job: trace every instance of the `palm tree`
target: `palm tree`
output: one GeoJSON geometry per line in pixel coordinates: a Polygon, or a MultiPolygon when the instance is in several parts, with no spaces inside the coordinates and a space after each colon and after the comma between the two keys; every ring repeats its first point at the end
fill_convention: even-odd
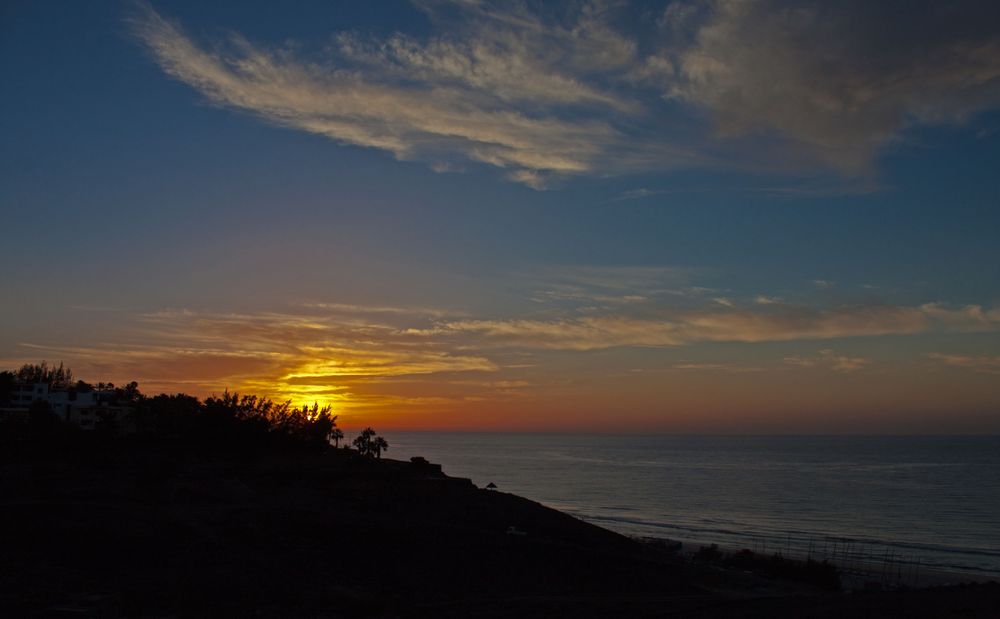
{"type": "Polygon", "coordinates": [[[380,436],[376,436],[371,444],[371,448],[374,452],[376,458],[380,458],[383,450],[388,450],[389,446],[387,442],[384,438],[380,436]]]}
{"type": "Polygon", "coordinates": [[[375,436],[375,432],[371,427],[367,427],[358,437],[354,438],[353,444],[361,455],[368,455],[372,454],[372,440],[375,436]]]}
{"type": "Polygon", "coordinates": [[[339,441],[344,438],[344,433],[340,428],[334,427],[329,434],[329,438],[334,442],[335,448],[339,448],[339,441]]]}

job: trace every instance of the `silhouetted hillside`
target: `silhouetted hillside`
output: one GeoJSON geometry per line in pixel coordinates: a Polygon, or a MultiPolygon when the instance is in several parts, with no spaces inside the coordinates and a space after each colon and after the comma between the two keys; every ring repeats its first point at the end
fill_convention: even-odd
{"type": "MultiPolygon", "coordinates": [[[[860,603],[895,609],[920,598],[917,594],[878,594],[871,597],[821,594],[818,589],[768,579],[719,566],[685,562],[665,550],[639,543],[516,496],[474,487],[468,480],[449,478],[427,464],[372,459],[344,449],[228,448],[147,436],[120,438],[88,433],[48,441],[8,444],[0,460],[0,526],[6,534],[0,561],[0,608],[6,616],[69,617],[431,617],[800,616],[833,617],[860,603]]],[[[967,616],[986,617],[984,605],[1000,601],[996,588],[981,587],[957,593],[941,590],[915,606],[914,616],[944,616],[940,600],[961,600],[967,616]],[[936,614],[918,614],[924,608],[937,608],[936,614]]]]}

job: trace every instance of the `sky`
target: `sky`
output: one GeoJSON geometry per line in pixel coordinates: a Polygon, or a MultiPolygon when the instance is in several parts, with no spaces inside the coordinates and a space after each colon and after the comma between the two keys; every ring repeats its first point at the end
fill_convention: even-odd
{"type": "Polygon", "coordinates": [[[15,2],[0,6],[0,208],[5,291],[0,297],[0,368],[44,360],[65,363],[90,382],[139,382],[141,390],[206,396],[227,390],[332,406],[345,428],[698,433],[998,433],[1000,420],[1000,10],[994,2],[789,2],[739,0],[534,3],[425,0],[406,2],[15,2]]]}

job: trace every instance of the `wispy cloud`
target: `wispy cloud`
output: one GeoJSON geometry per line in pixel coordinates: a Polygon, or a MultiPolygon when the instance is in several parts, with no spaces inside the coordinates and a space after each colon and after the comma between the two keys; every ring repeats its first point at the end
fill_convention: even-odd
{"type": "Polygon", "coordinates": [[[624,191],[614,198],[614,201],[624,201],[640,199],[664,193],[662,190],[653,190],[646,188],[638,188],[636,189],[624,191]]]}
{"type": "Polygon", "coordinates": [[[932,331],[992,331],[1000,328],[1000,310],[971,306],[951,308],[938,304],[927,304],[917,307],[882,305],[843,306],[827,309],[767,302],[758,309],[718,306],[688,310],[660,309],[658,317],[617,314],[576,316],[545,320],[531,319],[463,320],[442,322],[430,329],[412,329],[410,333],[427,337],[474,335],[482,338],[481,345],[551,349],[584,350],[629,346],[650,347],[680,346],[700,342],[752,342],[833,339],[837,338],[916,334],[932,331]]]}
{"type": "Polygon", "coordinates": [[[680,370],[701,371],[717,372],[738,373],[744,373],[763,372],[764,368],[757,366],[749,366],[726,363],[708,363],[682,362],[671,366],[672,369],[680,370]]]}
{"type": "Polygon", "coordinates": [[[444,310],[436,308],[418,307],[411,306],[407,307],[368,305],[315,301],[307,301],[300,304],[301,307],[309,309],[327,310],[338,314],[355,314],[367,316],[385,314],[416,317],[432,317],[455,316],[457,312],[453,310],[444,310]]]}
{"type": "Polygon", "coordinates": [[[840,354],[831,349],[819,350],[818,355],[806,357],[800,356],[792,356],[784,358],[784,363],[793,366],[810,368],[821,367],[844,373],[852,373],[864,368],[872,363],[871,359],[864,357],[856,357],[840,354]]]}
{"type": "MultiPolygon", "coordinates": [[[[403,405],[412,410],[455,410],[474,401],[537,396],[566,378],[558,366],[547,365],[548,355],[617,348],[685,347],[705,342],[759,343],[955,332],[983,332],[1000,330],[1000,309],[935,303],[916,306],[869,305],[814,307],[732,301],[724,305],[704,294],[688,297],[638,298],[633,302],[607,303],[603,313],[578,303],[545,307],[543,317],[517,316],[489,318],[455,314],[433,308],[407,309],[403,307],[326,302],[290,306],[281,311],[219,312],[170,309],[140,314],[114,312],[119,325],[115,337],[66,345],[37,341],[21,342],[16,363],[47,358],[65,360],[83,377],[93,380],[138,380],[147,390],[206,394],[227,389],[254,392],[274,398],[334,403],[343,414],[403,405]]],[[[842,352],[838,343],[811,355],[784,358],[784,364],[850,373],[870,366],[871,358],[842,352]]],[[[671,372],[763,372],[761,364],[680,360],[669,365],[671,372]]],[[[934,354],[928,357],[947,365],[991,373],[1000,371],[996,357],[934,354]]],[[[563,269],[577,281],[606,282],[607,270],[563,269]]],[[[665,271],[641,269],[630,271],[636,283],[662,282],[665,271]]]]}
{"type": "Polygon", "coordinates": [[[558,307],[565,311],[584,310],[591,313],[605,311],[611,308],[625,306],[646,306],[659,304],[663,297],[699,299],[712,291],[708,288],[692,286],[690,281],[699,273],[699,269],[655,266],[624,266],[604,267],[582,266],[563,266],[535,270],[532,274],[517,274],[518,278],[533,283],[535,288],[532,298],[535,302],[558,307]]]}
{"type": "MultiPolygon", "coordinates": [[[[961,121],[1000,102],[1000,39],[989,25],[996,12],[985,3],[966,2],[903,14],[875,3],[807,3],[790,6],[774,1],[748,2],[717,0],[694,4],[671,2],[660,19],[658,32],[641,36],[622,27],[631,9],[620,3],[584,2],[534,12],[521,3],[419,2],[438,34],[417,38],[400,32],[378,39],[344,31],[333,36],[331,45],[310,55],[299,46],[269,46],[234,35],[223,41],[200,42],[148,5],[140,5],[131,21],[133,30],[165,72],[196,89],[217,105],[248,111],[269,121],[355,145],[386,150],[399,158],[423,160],[435,170],[457,170],[470,160],[504,169],[508,178],[540,190],[556,179],[579,174],[602,175],[721,163],[757,167],[764,158],[797,167],[803,159],[787,151],[812,153],[817,162],[851,173],[864,173],[877,150],[911,125],[961,121]],[[740,136],[764,132],[766,148],[757,139],[750,148],[740,136]],[[714,133],[700,119],[707,114],[717,123],[714,133]]],[[[623,200],[651,195],[655,190],[640,189],[620,195],[623,200]]]]}
{"type": "Polygon", "coordinates": [[[1000,356],[933,353],[928,353],[927,357],[934,360],[949,366],[967,369],[975,372],[989,374],[1000,374],[1000,356]]]}
{"type": "MultiPolygon", "coordinates": [[[[384,40],[366,40],[349,33],[337,34],[325,60],[309,61],[286,49],[265,48],[234,34],[226,43],[205,47],[195,42],[177,25],[144,4],[132,22],[134,31],[166,73],[194,87],[216,104],[253,112],[273,122],[333,138],[339,142],[387,150],[400,159],[423,159],[438,169],[453,169],[456,157],[507,169],[509,178],[539,189],[545,187],[549,176],[612,170],[616,161],[637,160],[625,134],[613,125],[607,112],[636,114],[642,106],[586,82],[577,70],[617,71],[632,56],[631,44],[605,27],[599,15],[585,11],[564,24],[544,24],[537,16],[517,9],[490,11],[466,3],[460,22],[451,25],[451,34],[419,41],[398,33],[384,40]],[[576,107],[572,121],[558,112],[576,107]]],[[[666,146],[658,146],[641,157],[656,156],[664,162],[691,158],[680,151],[671,154],[666,146]]]]}
{"type": "Polygon", "coordinates": [[[127,333],[120,341],[71,347],[27,342],[20,345],[36,357],[55,357],[72,361],[78,372],[95,380],[110,377],[127,377],[155,389],[200,393],[219,392],[225,389],[246,390],[277,398],[289,398],[299,402],[317,400],[336,403],[344,407],[370,406],[385,394],[368,386],[364,397],[359,397],[357,384],[402,378],[463,373],[496,373],[500,368],[494,361],[446,342],[434,342],[407,336],[400,325],[429,320],[433,310],[407,312],[399,308],[375,306],[367,313],[359,305],[310,303],[285,312],[231,313],[168,310],[132,316],[127,333]]]}
{"type": "Polygon", "coordinates": [[[775,297],[768,296],[764,295],[756,295],[754,302],[759,305],[777,305],[782,303],[782,299],[775,297]]]}

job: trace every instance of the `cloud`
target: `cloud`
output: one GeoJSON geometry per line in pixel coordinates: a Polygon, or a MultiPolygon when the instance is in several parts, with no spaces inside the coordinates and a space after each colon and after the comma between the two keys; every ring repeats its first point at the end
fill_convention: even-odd
{"type": "Polygon", "coordinates": [[[388,306],[379,306],[317,301],[308,301],[300,304],[301,308],[326,310],[338,314],[354,314],[366,316],[384,314],[417,317],[434,317],[453,316],[457,313],[452,310],[447,311],[436,308],[419,307],[411,306],[406,307],[388,306]]]}
{"type": "Polygon", "coordinates": [[[687,283],[699,273],[699,269],[681,267],[659,266],[563,266],[535,270],[532,277],[551,287],[563,287],[605,294],[645,294],[682,291],[686,293],[707,292],[706,288],[693,289],[687,283]]]}
{"type": "MultiPolygon", "coordinates": [[[[142,3],[129,23],[164,72],[196,89],[216,105],[250,112],[276,124],[328,137],[338,142],[388,151],[398,158],[424,161],[436,171],[455,171],[471,161],[503,169],[507,178],[540,190],[572,175],[612,175],[689,166],[737,166],[800,169],[804,151],[818,162],[850,174],[865,173],[878,150],[912,125],[959,122],[1000,103],[1000,38],[996,33],[996,10],[987,3],[957,2],[901,11],[895,5],[856,2],[837,3],[720,0],[702,3],[672,2],[653,29],[626,29],[621,24],[635,23],[635,8],[621,3],[585,2],[529,10],[524,4],[430,1],[416,3],[429,17],[434,33],[420,38],[398,32],[378,39],[349,32],[334,33],[329,47],[309,53],[304,45],[267,46],[234,34],[222,41],[198,42],[176,24],[142,3]],[[715,132],[706,131],[705,116],[715,122],[715,132]],[[749,144],[740,136],[765,135],[749,144]]],[[[643,188],[622,194],[621,199],[639,198],[653,194],[643,188]]]]}
{"type": "Polygon", "coordinates": [[[955,308],[942,303],[928,303],[920,306],[920,310],[930,318],[948,325],[951,330],[969,332],[988,331],[996,329],[1000,324],[1000,308],[985,308],[980,305],[967,305],[955,308]]]}
{"type": "MultiPolygon", "coordinates": [[[[543,24],[536,16],[514,12],[488,12],[469,4],[453,34],[419,41],[398,33],[385,40],[364,40],[349,32],[336,35],[328,56],[318,61],[303,59],[289,49],[261,47],[235,35],[209,48],[198,44],[177,25],[144,5],[132,22],[133,30],[165,72],[195,88],[217,105],[250,111],[274,123],[330,137],[338,142],[386,150],[399,158],[428,160],[437,169],[454,169],[456,157],[507,169],[509,178],[537,189],[547,187],[547,176],[586,173],[613,167],[612,151],[632,151],[628,138],[610,123],[611,113],[637,113],[640,105],[586,83],[575,72],[584,68],[614,71],[630,54],[630,45],[607,29],[597,16],[583,12],[564,26],[543,24]],[[556,113],[567,108],[579,108],[571,121],[556,113]]],[[[667,159],[667,149],[657,148],[654,155],[667,159]]]]}
{"type": "Polygon", "coordinates": [[[812,357],[790,356],[783,359],[784,363],[790,365],[809,368],[817,366],[817,359],[812,357]]]}
{"type": "Polygon", "coordinates": [[[670,83],[669,96],[709,110],[722,137],[767,132],[798,145],[821,160],[851,174],[865,172],[878,150],[912,124],[957,123],[1000,102],[1000,42],[996,4],[972,1],[946,3],[923,1],[905,4],[856,1],[834,2],[803,2],[716,0],[698,27],[694,44],[677,51],[675,63],[681,78],[670,83]]]}
{"type": "MultiPolygon", "coordinates": [[[[464,15],[465,19],[444,24],[442,29],[453,28],[478,35],[458,38],[437,37],[422,41],[397,33],[384,40],[364,39],[353,33],[341,33],[335,36],[341,56],[356,61],[363,67],[381,75],[439,84],[456,85],[489,99],[534,105],[563,105],[586,104],[604,106],[624,112],[634,112],[639,108],[635,103],[582,81],[565,68],[559,71],[559,64],[572,64],[583,70],[615,69],[633,63],[636,43],[612,31],[597,17],[584,12],[573,17],[569,27],[544,24],[537,15],[511,7],[506,9],[495,7],[489,10],[471,10],[464,15]]],[[[439,12],[430,8],[430,17],[437,18],[439,12]]]]}
{"type": "Polygon", "coordinates": [[[518,182],[540,191],[548,188],[548,181],[544,175],[538,171],[523,169],[511,171],[507,176],[512,180],[518,182]]]}
{"type": "Polygon", "coordinates": [[[1000,356],[980,355],[946,354],[944,353],[928,353],[926,356],[949,366],[967,369],[975,372],[989,374],[1000,374],[1000,356]]]}
{"type": "Polygon", "coordinates": [[[862,369],[872,363],[871,359],[863,357],[853,357],[837,354],[833,349],[822,349],[817,356],[811,357],[792,356],[784,358],[784,364],[807,368],[818,367],[824,367],[841,373],[851,373],[862,369]]]}
{"type": "MultiPolygon", "coordinates": [[[[932,303],[916,306],[870,305],[810,307],[776,303],[762,305],[749,301],[721,304],[705,293],[661,297],[630,294],[618,278],[656,287],[683,275],[664,268],[593,269],[565,267],[557,270],[568,281],[614,291],[601,310],[580,304],[591,299],[544,307],[541,316],[478,317],[435,309],[315,301],[287,307],[282,311],[228,312],[169,309],[141,314],[115,311],[116,329],[113,336],[83,336],[74,344],[21,343],[19,358],[10,360],[10,365],[43,358],[64,360],[88,380],[138,380],[146,391],[186,392],[202,396],[229,388],[302,403],[316,401],[333,404],[342,412],[404,406],[426,410],[462,406],[475,399],[521,398],[546,393],[564,370],[545,351],[593,351],[620,347],[641,348],[694,346],[706,342],[754,343],[957,332],[984,332],[1000,330],[1000,309],[932,303]]],[[[830,346],[813,355],[785,358],[785,364],[851,373],[871,365],[871,359],[839,353],[830,346]]],[[[996,357],[934,354],[928,357],[951,366],[991,373],[999,372],[996,357]]],[[[676,361],[671,371],[759,372],[759,366],[698,361],[676,361]]],[[[595,289],[583,288],[583,295],[593,294],[595,289]]]]}
{"type": "Polygon", "coordinates": [[[1000,309],[985,310],[979,306],[949,308],[940,304],[928,304],[917,307],[881,305],[842,306],[826,309],[771,303],[755,309],[722,306],[684,310],[660,309],[658,318],[621,314],[570,316],[553,319],[532,319],[460,320],[443,322],[430,329],[412,329],[409,333],[426,337],[473,335],[483,338],[482,345],[549,349],[586,350],[628,346],[645,347],[681,346],[701,342],[754,342],[834,339],[838,338],[917,334],[932,331],[992,331],[1000,328],[1000,309]],[[970,316],[984,318],[970,321],[970,316]]]}
{"type": "Polygon", "coordinates": [[[615,201],[624,201],[641,199],[663,193],[665,192],[653,190],[646,188],[636,188],[638,189],[629,190],[622,192],[613,199],[615,201]]]}
{"type": "Polygon", "coordinates": [[[400,325],[425,322],[439,313],[435,310],[406,311],[392,307],[373,307],[367,312],[362,306],[332,303],[308,303],[284,312],[233,313],[166,310],[128,317],[127,339],[101,344],[66,346],[22,343],[33,355],[56,356],[73,364],[79,374],[101,380],[125,376],[153,389],[192,392],[202,395],[227,389],[250,391],[270,397],[305,402],[315,399],[349,407],[373,404],[381,394],[369,388],[363,398],[358,395],[358,385],[409,376],[415,378],[462,373],[496,373],[500,368],[494,361],[450,343],[415,339],[405,334],[400,325]]]}
{"type": "Polygon", "coordinates": [[[701,363],[685,362],[672,365],[671,369],[698,371],[711,371],[733,373],[739,373],[762,372],[764,368],[753,366],[744,366],[722,363],[701,363]]]}
{"type": "Polygon", "coordinates": [[[782,303],[781,299],[777,297],[771,297],[763,295],[757,295],[755,298],[755,303],[759,305],[777,305],[782,303]]]}
{"type": "Polygon", "coordinates": [[[598,267],[582,266],[563,266],[536,270],[530,274],[516,274],[535,285],[536,289],[532,297],[535,302],[558,307],[563,310],[578,310],[592,313],[626,305],[639,307],[655,305],[665,296],[680,298],[700,298],[710,289],[689,286],[690,279],[697,273],[698,269],[654,266],[647,267],[637,266],[598,267]]]}

